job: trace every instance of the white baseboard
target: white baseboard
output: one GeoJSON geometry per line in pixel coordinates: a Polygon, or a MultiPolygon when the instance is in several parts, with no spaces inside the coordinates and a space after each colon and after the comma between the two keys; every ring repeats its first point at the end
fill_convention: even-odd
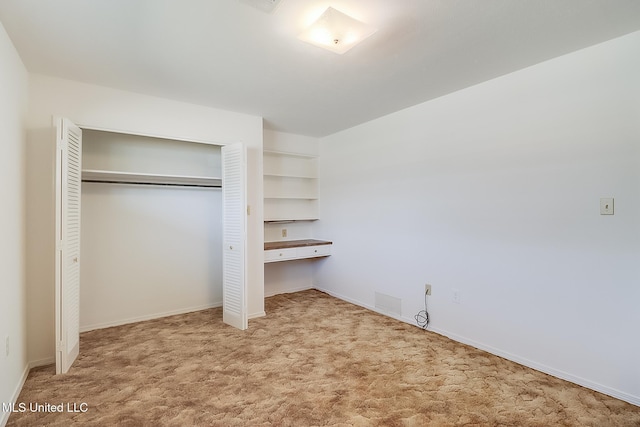
{"type": "MultiPolygon", "coordinates": [[[[30,364],[27,364],[18,383],[15,388],[11,398],[11,403],[15,404],[21,392],[29,373],[30,369],[30,364]]],[[[11,412],[4,412],[0,407],[0,427],[5,427],[9,419],[11,412]]]]}
{"type": "MultiPolygon", "coordinates": [[[[437,333],[455,341],[472,346],[476,348],[525,366],[555,377],[613,397],[640,407],[640,396],[635,396],[607,386],[588,380],[531,360],[467,338],[438,328],[429,327],[428,330],[437,333]]],[[[392,318],[399,320],[417,327],[415,319],[390,315],[358,300],[346,297],[338,293],[316,286],[315,289],[319,290],[344,301],[363,307],[392,318]]]]}
{"type": "MultiPolygon", "coordinates": [[[[299,292],[307,290],[314,289],[312,286],[303,286],[305,287],[293,288],[288,288],[287,290],[283,291],[279,291],[267,292],[264,296],[265,298],[270,297],[277,295],[291,293],[299,292]]],[[[251,319],[259,317],[266,316],[266,313],[267,312],[263,311],[258,313],[252,314],[249,315],[248,318],[251,319]]]]}
{"type": "Polygon", "coordinates": [[[55,364],[55,357],[50,357],[48,358],[40,359],[38,360],[29,362],[28,368],[30,370],[37,367],[46,366],[50,365],[55,364]]]}
{"type": "Polygon", "coordinates": [[[353,304],[370,310],[375,312],[400,321],[411,324],[415,326],[415,322],[414,320],[395,315],[378,309],[376,307],[362,302],[328,290],[318,287],[313,288],[317,290],[328,294],[334,297],[353,304]]]}
{"type": "Polygon", "coordinates": [[[248,319],[252,319],[266,316],[266,312],[265,311],[261,311],[256,313],[248,314],[248,319]]]}
{"type": "Polygon", "coordinates": [[[312,286],[302,286],[304,287],[290,288],[286,289],[288,290],[280,291],[274,291],[266,293],[264,294],[265,298],[267,297],[271,297],[273,296],[282,294],[299,292],[307,290],[314,289],[312,286]]]}
{"type": "Polygon", "coordinates": [[[640,407],[640,396],[635,396],[621,391],[589,380],[528,359],[470,339],[438,328],[428,328],[432,331],[458,342],[472,346],[479,349],[528,367],[552,376],[584,387],[610,396],[627,402],[640,407]]]}
{"type": "Polygon", "coordinates": [[[108,322],[86,325],[80,327],[80,333],[84,332],[111,327],[151,320],[169,316],[184,314],[213,308],[222,307],[222,301],[214,303],[164,312],[129,318],[116,320],[108,322]]]}

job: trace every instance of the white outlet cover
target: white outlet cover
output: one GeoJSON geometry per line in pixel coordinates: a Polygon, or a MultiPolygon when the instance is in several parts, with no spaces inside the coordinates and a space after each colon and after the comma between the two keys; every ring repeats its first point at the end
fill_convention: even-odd
{"type": "Polygon", "coordinates": [[[601,198],[600,201],[600,214],[603,215],[613,215],[614,213],[614,199],[612,198],[601,198]]]}

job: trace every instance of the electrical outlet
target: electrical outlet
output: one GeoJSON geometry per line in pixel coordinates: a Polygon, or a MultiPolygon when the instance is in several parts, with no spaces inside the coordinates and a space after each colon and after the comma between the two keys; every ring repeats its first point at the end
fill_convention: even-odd
{"type": "Polygon", "coordinates": [[[457,289],[453,289],[452,292],[452,301],[457,304],[460,304],[461,302],[461,294],[459,290],[457,289]]]}
{"type": "Polygon", "coordinates": [[[8,335],[7,335],[5,339],[5,353],[6,357],[8,357],[10,353],[10,339],[8,335]]]}
{"type": "Polygon", "coordinates": [[[431,285],[429,284],[425,284],[425,295],[426,295],[430,296],[431,294],[431,285]]]}
{"type": "Polygon", "coordinates": [[[287,234],[287,229],[285,228],[283,228],[281,232],[283,238],[286,238],[288,233],[287,234]]]}

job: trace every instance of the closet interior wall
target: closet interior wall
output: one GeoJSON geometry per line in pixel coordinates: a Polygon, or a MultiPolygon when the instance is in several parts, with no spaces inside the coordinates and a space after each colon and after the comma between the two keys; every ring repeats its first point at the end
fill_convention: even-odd
{"type": "MultiPolygon", "coordinates": [[[[220,188],[176,185],[151,185],[136,183],[91,182],[82,182],[81,241],[82,266],[81,279],[80,328],[84,331],[222,305],[222,204],[220,188]]],[[[179,176],[183,175],[216,178],[221,176],[220,146],[84,129],[83,134],[83,170],[112,171],[156,175],[179,176]]]]}

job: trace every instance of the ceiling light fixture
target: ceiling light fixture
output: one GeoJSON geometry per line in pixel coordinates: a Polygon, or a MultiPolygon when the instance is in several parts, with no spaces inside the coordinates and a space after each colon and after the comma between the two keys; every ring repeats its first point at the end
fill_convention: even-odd
{"type": "Polygon", "coordinates": [[[377,31],[377,29],[370,26],[347,15],[331,7],[329,7],[309,28],[299,35],[299,39],[339,54],[343,54],[360,42],[377,31]]]}

